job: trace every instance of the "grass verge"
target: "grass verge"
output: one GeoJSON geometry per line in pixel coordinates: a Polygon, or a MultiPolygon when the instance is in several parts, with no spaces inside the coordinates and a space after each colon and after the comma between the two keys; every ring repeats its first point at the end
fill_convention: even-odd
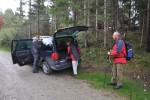
{"type": "Polygon", "coordinates": [[[77,78],[85,80],[87,80],[89,84],[96,89],[106,88],[104,89],[108,90],[113,91],[120,95],[122,95],[128,98],[130,99],[128,100],[149,100],[150,98],[150,91],[144,91],[144,89],[142,85],[141,86],[140,82],[137,82],[133,80],[127,79],[129,78],[124,78],[123,87],[122,89],[118,90],[114,90],[112,86],[110,86],[106,85],[106,83],[110,81],[111,75],[109,74],[108,73],[105,81],[105,84],[104,83],[104,78],[105,74],[102,72],[98,72],[86,73],[81,71],[80,70],[78,75],[77,78]]]}
{"type": "Polygon", "coordinates": [[[12,50],[8,47],[0,46],[0,50],[7,51],[5,52],[10,52],[12,50]]]}

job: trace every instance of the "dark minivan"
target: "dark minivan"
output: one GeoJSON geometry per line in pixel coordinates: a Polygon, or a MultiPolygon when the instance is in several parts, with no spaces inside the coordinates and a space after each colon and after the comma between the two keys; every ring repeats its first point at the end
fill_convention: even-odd
{"type": "MultiPolygon", "coordinates": [[[[87,31],[89,27],[85,26],[73,26],[75,27],[70,27],[57,30],[54,34],[53,37],[47,36],[41,36],[42,40],[41,43],[41,47],[39,53],[39,57],[38,66],[40,66],[42,67],[45,74],[50,74],[54,71],[52,70],[59,70],[67,68],[72,66],[71,60],[67,59],[66,60],[67,54],[67,49],[66,40],[70,40],[75,46],[77,42],[74,42],[75,40],[74,36],[79,32],[83,31],[87,31]],[[47,45],[45,42],[47,39],[49,43],[47,45]]],[[[31,53],[32,41],[32,39],[23,39],[19,40],[12,40],[11,48],[11,52],[13,64],[14,64],[18,63],[20,67],[21,66],[26,65],[32,63],[33,63],[33,57],[31,53]]]]}

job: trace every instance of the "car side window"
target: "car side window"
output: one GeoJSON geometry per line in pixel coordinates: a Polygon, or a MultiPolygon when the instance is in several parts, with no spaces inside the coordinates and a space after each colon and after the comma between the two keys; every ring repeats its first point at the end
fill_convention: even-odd
{"type": "Polygon", "coordinates": [[[17,47],[16,51],[17,50],[18,51],[23,50],[27,50],[31,49],[32,45],[32,41],[25,40],[23,41],[19,41],[17,47]]]}
{"type": "Polygon", "coordinates": [[[27,49],[31,49],[32,47],[32,41],[26,41],[27,49]]]}

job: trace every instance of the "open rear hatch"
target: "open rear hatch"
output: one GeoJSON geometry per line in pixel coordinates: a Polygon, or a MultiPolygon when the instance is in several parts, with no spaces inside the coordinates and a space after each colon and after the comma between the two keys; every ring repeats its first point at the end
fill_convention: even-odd
{"type": "Polygon", "coordinates": [[[75,36],[78,32],[83,31],[87,31],[89,27],[85,26],[73,26],[75,27],[70,27],[57,30],[54,34],[54,38],[63,37],[71,36],[75,36]]]}

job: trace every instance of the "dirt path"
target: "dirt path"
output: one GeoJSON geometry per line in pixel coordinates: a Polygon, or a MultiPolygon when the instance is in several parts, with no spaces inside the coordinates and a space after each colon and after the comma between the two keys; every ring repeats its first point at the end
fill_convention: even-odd
{"type": "Polygon", "coordinates": [[[51,75],[46,75],[41,71],[38,73],[32,73],[31,65],[30,67],[29,65],[27,66],[20,67],[17,65],[13,65],[12,62],[10,53],[0,51],[0,100],[125,100],[125,98],[120,97],[116,96],[110,92],[105,92],[101,90],[94,90],[85,82],[81,80],[78,80],[73,77],[67,75],[62,72],[57,72],[51,75]]]}

